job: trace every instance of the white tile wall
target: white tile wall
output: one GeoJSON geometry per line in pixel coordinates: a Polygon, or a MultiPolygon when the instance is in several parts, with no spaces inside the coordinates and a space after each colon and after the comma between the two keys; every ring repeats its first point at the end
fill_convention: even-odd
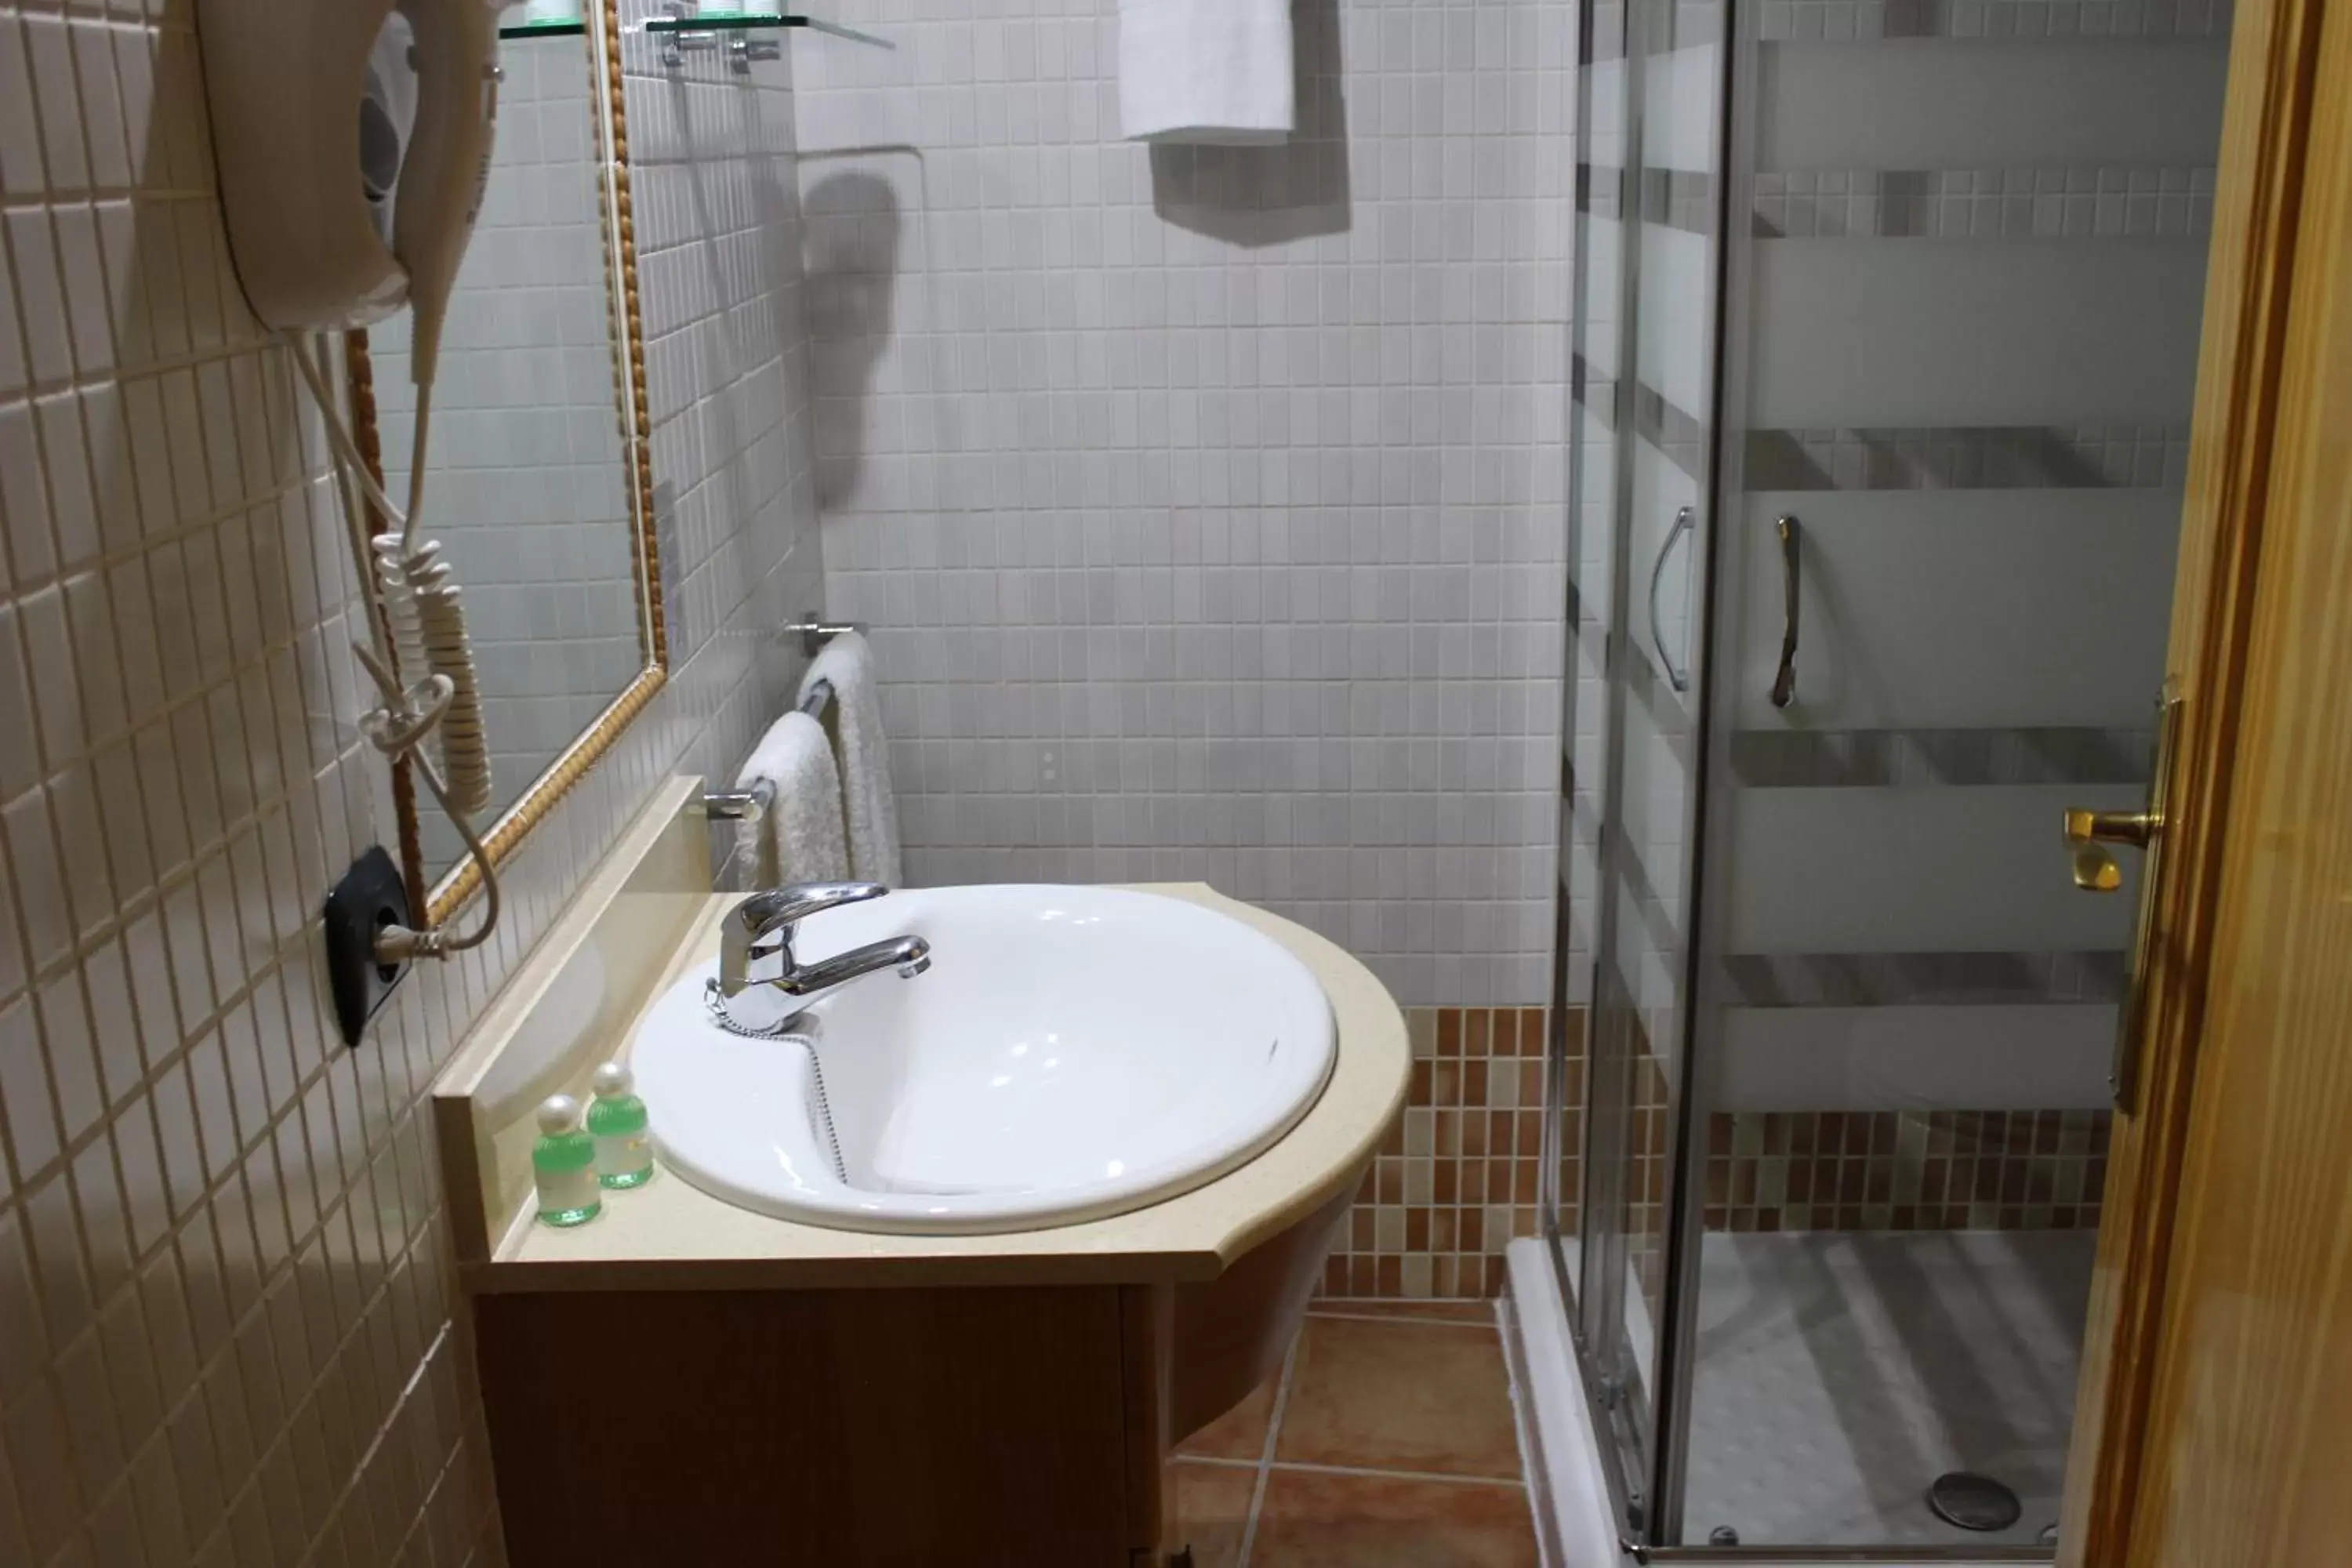
{"type": "MultiPolygon", "coordinates": [[[[614,373],[601,184],[604,177],[588,39],[559,37],[509,42],[503,50],[498,140],[486,198],[453,295],[437,365],[424,536],[439,541],[464,591],[490,741],[495,795],[486,821],[508,808],[635,678],[643,666],[630,500],[614,373]]],[[[371,329],[387,491],[404,500],[415,418],[407,314],[371,329]]],[[[421,826],[429,882],[464,854],[462,840],[436,813],[421,826]]]]}
{"type": "Polygon", "coordinates": [[[411,980],[358,1051],[335,1044],[317,963],[319,899],[358,847],[393,836],[383,766],[355,740],[351,589],[315,429],[226,270],[187,1],[60,6],[0,0],[0,1563],[270,1565],[498,1563],[481,1430],[452,1310],[439,1199],[419,1095],[469,1022],[660,775],[730,765],[795,674],[758,632],[820,584],[803,372],[788,67],[764,64],[748,81],[698,60],[690,84],[631,80],[658,464],[677,500],[665,529],[677,677],[616,749],[509,862],[508,921],[488,950],[411,980]]]}
{"type": "Polygon", "coordinates": [[[1573,9],[1563,0],[1297,0],[1302,133],[1288,149],[1154,150],[1118,141],[1112,0],[847,0],[840,19],[894,38],[896,53],[814,39],[797,65],[829,608],[875,624],[911,877],[919,880],[1201,879],[1305,921],[1365,957],[1409,1005],[1547,1002],[1559,813],[1573,9]]]}

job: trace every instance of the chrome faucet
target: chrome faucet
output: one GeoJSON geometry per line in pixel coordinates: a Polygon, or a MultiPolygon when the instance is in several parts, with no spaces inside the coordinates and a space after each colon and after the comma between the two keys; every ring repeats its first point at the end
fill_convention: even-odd
{"type": "Polygon", "coordinates": [[[720,999],[731,999],[748,991],[767,988],[793,997],[807,996],[886,968],[895,967],[901,977],[911,978],[930,967],[929,944],[921,936],[903,935],[803,965],[794,957],[793,940],[799,921],[822,910],[886,896],[889,889],[871,882],[814,882],[791,885],[749,896],[724,918],[717,991],[720,999]],[[754,963],[764,965],[774,959],[776,973],[753,975],[754,963]]]}

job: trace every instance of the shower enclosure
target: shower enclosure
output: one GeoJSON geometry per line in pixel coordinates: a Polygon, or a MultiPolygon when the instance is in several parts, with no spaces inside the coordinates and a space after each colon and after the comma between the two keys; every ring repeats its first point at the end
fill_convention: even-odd
{"type": "Polygon", "coordinates": [[[2078,889],[2058,829],[2064,807],[2132,808],[2145,796],[2171,589],[2230,16],[2209,0],[1588,0],[1580,21],[1570,474],[1573,641],[1547,1231],[1621,1539],[1664,1552],[2034,1555],[2053,1541],[2112,1106],[2109,1069],[2136,889],[2078,889]]]}

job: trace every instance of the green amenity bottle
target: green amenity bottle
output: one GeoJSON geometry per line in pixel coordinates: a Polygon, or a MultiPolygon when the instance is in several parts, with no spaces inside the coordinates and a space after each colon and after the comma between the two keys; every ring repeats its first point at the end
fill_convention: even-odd
{"type": "Polygon", "coordinates": [[[594,1160],[597,1180],[604,1188],[622,1189],[642,1185],[653,1175],[654,1164],[646,1107],[633,1091],[633,1074],[621,1063],[608,1061],[597,1069],[593,1079],[593,1098],[586,1114],[586,1126],[594,1142],[594,1160]]]}
{"type": "Polygon", "coordinates": [[[540,1221],[558,1227],[584,1224],[601,1213],[602,1200],[595,1167],[596,1141],[580,1126],[580,1104],[570,1095],[556,1095],[541,1103],[537,1113],[541,1134],[532,1147],[532,1162],[540,1221]]]}

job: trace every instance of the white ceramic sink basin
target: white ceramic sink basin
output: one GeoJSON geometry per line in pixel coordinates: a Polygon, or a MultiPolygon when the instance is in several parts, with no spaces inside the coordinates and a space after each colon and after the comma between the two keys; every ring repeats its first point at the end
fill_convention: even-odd
{"type": "Polygon", "coordinates": [[[905,980],[886,969],[814,999],[817,1043],[740,1037],[709,1016],[704,997],[716,961],[691,971],[658,1000],[637,1032],[631,1058],[659,1152],[672,1171],[712,1194],[759,1212],[839,1228],[919,1233],[985,1233],[1074,1223],[1141,1207],[1207,1183],[1269,1147],[1311,1107],[1329,1075],[1337,1048],[1329,1005],[1307,969],[1284,947],[1247,924],[1194,904],[1129,890],[1059,886],[975,886],[906,891],[816,915],[800,925],[796,949],[803,963],[906,932],[928,938],[934,958],[929,973],[905,980]]]}

